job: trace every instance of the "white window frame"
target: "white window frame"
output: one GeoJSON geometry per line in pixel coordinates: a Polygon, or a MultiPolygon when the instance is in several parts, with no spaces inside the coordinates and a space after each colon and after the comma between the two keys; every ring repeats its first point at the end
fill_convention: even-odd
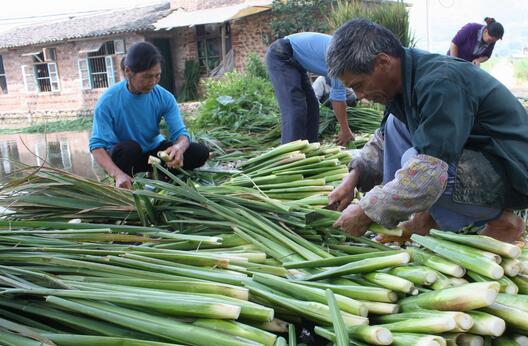
{"type": "Polygon", "coordinates": [[[125,43],[123,39],[115,39],[117,40],[113,40],[114,44],[114,54],[116,55],[121,54],[125,54],[125,43]]]}
{"type": "Polygon", "coordinates": [[[23,65],[21,66],[25,90],[27,92],[60,92],[60,81],[57,63],[49,59],[56,59],[56,53],[55,48],[44,47],[41,51],[22,54],[22,56],[30,56],[35,57],[40,62],[36,62],[30,65],[23,65]],[[48,77],[40,78],[41,79],[49,79],[50,87],[51,90],[41,90],[36,71],[35,72],[36,65],[44,65],[45,63],[48,73],[48,77]],[[40,59],[39,54],[44,54],[44,60],[40,59]]]}
{"type": "Polygon", "coordinates": [[[42,158],[40,157],[39,144],[37,143],[35,143],[34,148],[36,149],[34,149],[36,160],[36,164],[37,166],[41,166],[42,162],[42,158]]]}
{"type": "Polygon", "coordinates": [[[2,66],[2,71],[3,69],[4,73],[0,73],[0,78],[2,78],[5,80],[5,84],[6,88],[5,93],[0,89],[0,95],[4,95],[8,94],[7,79],[6,75],[5,66],[3,62],[3,57],[0,53],[0,62],[2,66]]]}
{"type": "Polygon", "coordinates": [[[4,142],[0,142],[0,152],[3,169],[3,170],[6,174],[10,174],[12,171],[12,167],[11,160],[9,156],[9,152],[8,143],[7,141],[2,141],[4,142]]]}
{"type": "Polygon", "coordinates": [[[25,90],[27,92],[38,92],[39,90],[38,85],[34,71],[34,69],[33,65],[23,65],[21,66],[25,90]]]}
{"type": "MultiPolygon", "coordinates": [[[[107,88],[110,87],[116,83],[116,73],[113,58],[116,55],[120,55],[125,53],[125,43],[123,39],[117,39],[115,40],[105,41],[98,45],[100,47],[108,42],[112,42],[114,47],[114,54],[97,57],[98,58],[104,57],[106,71],[97,74],[106,74],[107,80],[107,88]]],[[[87,90],[94,89],[93,80],[93,73],[90,68],[90,58],[97,58],[88,56],[85,58],[81,58],[77,61],[81,90],[87,90]]],[[[85,54],[90,52],[94,52],[92,48],[90,51],[82,50],[78,53],[85,54]]],[[[100,49],[99,47],[96,51],[100,49]]]]}
{"type": "Polygon", "coordinates": [[[87,90],[92,89],[91,75],[89,66],[88,61],[88,59],[78,59],[78,68],[81,87],[81,90],[87,90]]]}
{"type": "Polygon", "coordinates": [[[51,92],[59,92],[60,90],[60,80],[59,80],[57,64],[54,62],[48,62],[47,65],[51,88],[51,92]]]}
{"type": "Polygon", "coordinates": [[[110,55],[105,56],[106,71],[107,75],[108,87],[109,87],[115,84],[115,73],[113,61],[113,57],[110,55]]]}
{"type": "Polygon", "coordinates": [[[72,167],[72,163],[71,154],[69,143],[67,139],[63,138],[62,137],[59,141],[61,157],[63,168],[64,169],[68,171],[71,171],[72,167]]]}
{"type": "Polygon", "coordinates": [[[43,52],[44,61],[46,62],[51,61],[56,61],[56,49],[53,47],[45,47],[42,52],[43,52]]]}

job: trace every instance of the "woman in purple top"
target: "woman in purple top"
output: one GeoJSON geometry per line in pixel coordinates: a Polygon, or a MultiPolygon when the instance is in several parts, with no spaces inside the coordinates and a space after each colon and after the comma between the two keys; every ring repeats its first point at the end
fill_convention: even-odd
{"type": "Polygon", "coordinates": [[[484,19],[487,25],[475,23],[469,23],[463,26],[452,40],[450,47],[450,49],[447,54],[456,57],[469,61],[478,66],[483,62],[487,61],[490,57],[494,48],[495,42],[502,38],[504,33],[504,28],[500,23],[496,22],[494,18],[487,17],[484,19]]]}

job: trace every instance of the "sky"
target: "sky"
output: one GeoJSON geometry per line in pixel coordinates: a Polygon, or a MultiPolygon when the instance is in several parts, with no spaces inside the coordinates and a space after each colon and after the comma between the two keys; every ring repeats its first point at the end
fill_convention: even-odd
{"type": "MultiPolygon", "coordinates": [[[[521,54],[523,48],[528,46],[528,21],[526,17],[528,13],[528,0],[404,0],[411,5],[410,9],[411,29],[415,34],[417,42],[417,47],[437,53],[445,53],[449,46],[450,40],[463,25],[469,22],[483,23],[483,19],[488,16],[493,17],[505,27],[504,39],[496,44],[494,53],[498,56],[509,56],[521,54]]],[[[50,15],[118,8],[130,8],[137,6],[162,2],[162,0],[23,0],[10,1],[9,6],[4,6],[0,14],[0,30],[4,30],[14,25],[37,19],[49,19],[50,15]]]]}

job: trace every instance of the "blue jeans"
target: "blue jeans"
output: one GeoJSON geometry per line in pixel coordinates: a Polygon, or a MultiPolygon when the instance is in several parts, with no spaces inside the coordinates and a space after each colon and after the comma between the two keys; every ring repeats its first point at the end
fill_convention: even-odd
{"type": "Polygon", "coordinates": [[[286,143],[301,139],[306,139],[310,142],[317,142],[319,129],[319,104],[312,86],[306,71],[297,63],[293,56],[293,52],[291,45],[287,39],[280,39],[271,44],[266,54],[265,60],[270,78],[273,86],[281,114],[281,143],[286,143]]]}
{"type": "MultiPolygon", "coordinates": [[[[441,230],[458,231],[465,226],[474,225],[478,226],[497,218],[502,213],[502,209],[460,203],[453,201],[452,196],[456,172],[456,164],[449,162],[447,186],[443,194],[428,211],[438,225],[441,230]]],[[[405,124],[391,114],[386,121],[384,131],[384,163],[383,182],[384,184],[394,179],[396,171],[402,168],[404,164],[418,153],[412,145],[410,133],[405,124]]]]}

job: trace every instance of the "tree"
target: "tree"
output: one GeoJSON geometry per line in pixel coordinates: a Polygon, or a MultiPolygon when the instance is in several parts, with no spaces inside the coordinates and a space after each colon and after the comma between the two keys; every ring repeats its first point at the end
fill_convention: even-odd
{"type": "Polygon", "coordinates": [[[328,32],[329,28],[328,23],[325,19],[326,14],[330,11],[332,0],[273,0],[272,7],[272,18],[270,24],[274,38],[280,38],[298,32],[312,31],[315,32],[328,32]]]}

